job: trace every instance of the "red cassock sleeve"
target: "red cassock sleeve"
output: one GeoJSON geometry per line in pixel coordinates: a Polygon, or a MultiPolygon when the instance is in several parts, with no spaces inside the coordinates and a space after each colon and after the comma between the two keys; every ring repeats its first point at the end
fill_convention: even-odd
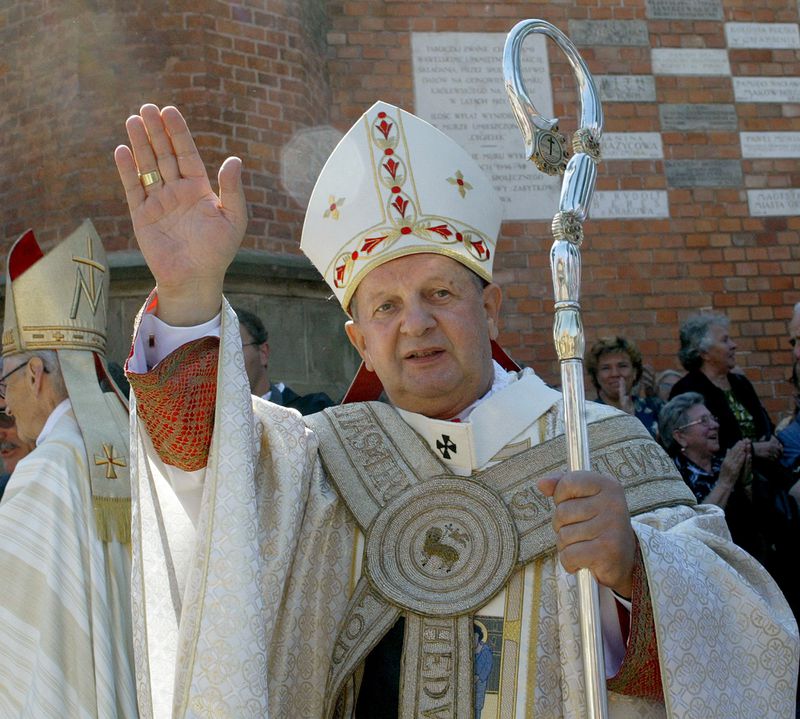
{"type": "Polygon", "coordinates": [[[608,689],[621,694],[664,702],[653,611],[643,559],[637,543],[633,575],[630,626],[626,654],[618,673],[607,682],[608,689]]]}
{"type": "Polygon", "coordinates": [[[144,374],[125,372],[136,397],[137,415],[144,424],[155,449],[164,462],[185,471],[194,471],[206,467],[214,423],[219,345],[219,339],[215,337],[204,337],[181,346],[161,361],[155,368],[144,374]]]}

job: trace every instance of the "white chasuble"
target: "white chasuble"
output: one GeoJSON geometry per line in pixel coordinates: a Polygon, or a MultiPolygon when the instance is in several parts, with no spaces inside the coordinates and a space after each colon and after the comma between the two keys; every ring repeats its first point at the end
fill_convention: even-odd
{"type": "Polygon", "coordinates": [[[16,466],[0,505],[0,715],[5,719],[107,718],[134,719],[137,715],[130,616],[130,547],[116,542],[105,543],[97,537],[86,452],[82,437],[71,411],[60,417],[44,440],[16,466]]]}
{"type": "MultiPolygon", "coordinates": [[[[323,717],[335,643],[364,563],[360,530],[323,472],[316,436],[296,413],[249,396],[236,317],[225,302],[222,321],[213,436],[207,468],[196,477],[161,464],[133,410],[132,453],[136,453],[134,492],[134,634],[141,710],[144,717],[265,717],[288,719],[323,717]],[[194,480],[202,496],[196,516],[191,513],[194,480]]],[[[634,518],[655,619],[664,703],[610,694],[612,717],[720,718],[789,715],[793,710],[798,657],[797,627],[778,588],[756,562],[730,542],[721,510],[687,505],[653,509],[634,518]]],[[[548,718],[585,716],[575,581],[550,552],[512,573],[504,588],[475,613],[474,706],[478,717],[548,718]]],[[[564,432],[556,395],[528,371],[487,397],[464,423],[447,423],[401,414],[451,474],[465,476],[503,464],[519,452],[564,432]],[[521,402],[529,393],[533,405],[521,402]]],[[[617,670],[620,635],[614,598],[604,591],[604,626],[609,674],[617,670]]],[[[615,411],[588,403],[588,421],[606,421],[615,411]]],[[[636,455],[630,454],[616,471],[636,473],[636,455]]]]}

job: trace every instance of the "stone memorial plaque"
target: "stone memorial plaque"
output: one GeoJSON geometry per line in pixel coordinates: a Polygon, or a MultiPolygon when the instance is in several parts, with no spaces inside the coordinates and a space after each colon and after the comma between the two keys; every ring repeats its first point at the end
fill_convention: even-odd
{"type": "Polygon", "coordinates": [[[647,75],[604,75],[602,76],[593,76],[602,102],[655,102],[656,98],[655,80],[653,76],[647,75]]]}
{"type": "Polygon", "coordinates": [[[793,188],[789,189],[778,189],[748,190],[748,202],[751,216],[795,216],[800,215],[800,189],[793,188]]]}
{"type": "Polygon", "coordinates": [[[590,207],[589,218],[593,219],[669,218],[668,192],[660,191],[603,191],[595,193],[590,207]]]}
{"type": "Polygon", "coordinates": [[[664,164],[668,185],[673,188],[714,187],[739,187],[743,182],[740,160],[721,160],[707,159],[705,160],[666,160],[664,164]]]}
{"type": "MultiPolygon", "coordinates": [[[[502,71],[502,56],[506,33],[415,33],[411,37],[415,102],[415,114],[435,125],[470,152],[491,179],[503,203],[504,219],[551,219],[557,210],[562,178],[545,176],[525,159],[523,139],[507,99],[502,71]]],[[[553,108],[546,40],[543,35],[531,35],[526,40],[521,54],[524,79],[533,103],[541,113],[552,118],[553,108]]],[[[577,90],[575,115],[578,111],[577,90]]]]}
{"type": "Polygon", "coordinates": [[[800,27],[793,23],[761,23],[727,22],[725,28],[728,48],[763,49],[795,49],[800,48],[800,27]]]}
{"type": "Polygon", "coordinates": [[[711,132],[718,131],[723,132],[734,131],[738,130],[738,118],[735,106],[731,104],[664,104],[659,106],[660,121],[662,131],[676,131],[681,132],[690,131],[711,132]]]}
{"type": "Polygon", "coordinates": [[[764,158],[800,158],[800,132],[742,132],[740,136],[742,157],[755,159],[764,158]]]}
{"type": "Polygon", "coordinates": [[[652,70],[654,75],[703,76],[729,76],[731,72],[727,49],[666,48],[654,48],[651,53],[652,70]]]}
{"type": "Polygon", "coordinates": [[[605,46],[639,46],[646,47],[650,46],[649,34],[646,22],[639,20],[569,20],[569,34],[571,39],[578,47],[605,46]]]}
{"type": "Polygon", "coordinates": [[[733,81],[734,93],[736,102],[765,103],[800,103],[800,78],[796,77],[734,77],[733,81]]]}
{"type": "Polygon", "coordinates": [[[722,0],[646,0],[646,17],[652,19],[714,20],[723,20],[722,0]]]}
{"type": "Polygon", "coordinates": [[[663,159],[663,146],[661,134],[656,132],[622,133],[604,133],[601,140],[601,146],[602,158],[607,160],[626,159],[663,159]]]}

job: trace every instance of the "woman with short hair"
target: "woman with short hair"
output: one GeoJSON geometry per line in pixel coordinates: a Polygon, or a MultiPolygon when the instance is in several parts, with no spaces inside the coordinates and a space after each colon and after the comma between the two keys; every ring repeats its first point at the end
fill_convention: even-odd
{"type": "Polygon", "coordinates": [[[743,374],[733,371],[736,365],[736,344],[731,337],[729,321],[725,315],[717,313],[704,313],[689,317],[680,328],[680,344],[679,359],[688,373],[673,386],[670,398],[690,391],[702,395],[706,406],[719,422],[719,441],[722,449],[727,450],[743,438],[751,439],[754,458],[774,462],[779,461],[783,446],[773,434],[773,424],[750,382],[743,374]]]}
{"type": "Polygon", "coordinates": [[[635,415],[644,425],[655,439],[658,434],[658,414],[664,402],[655,396],[640,397],[632,393],[633,388],[641,379],[643,371],[642,356],[635,344],[621,336],[600,338],[591,348],[587,356],[586,367],[597,392],[597,402],[613,406],[629,414],[635,415]]]}

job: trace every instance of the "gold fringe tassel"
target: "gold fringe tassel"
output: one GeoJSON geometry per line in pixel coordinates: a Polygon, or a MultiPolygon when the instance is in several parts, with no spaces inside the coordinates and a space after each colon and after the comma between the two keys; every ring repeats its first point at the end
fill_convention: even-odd
{"type": "Polygon", "coordinates": [[[129,544],[131,540],[131,498],[99,497],[93,495],[93,505],[98,535],[103,542],[118,541],[123,544],[129,544]]]}

